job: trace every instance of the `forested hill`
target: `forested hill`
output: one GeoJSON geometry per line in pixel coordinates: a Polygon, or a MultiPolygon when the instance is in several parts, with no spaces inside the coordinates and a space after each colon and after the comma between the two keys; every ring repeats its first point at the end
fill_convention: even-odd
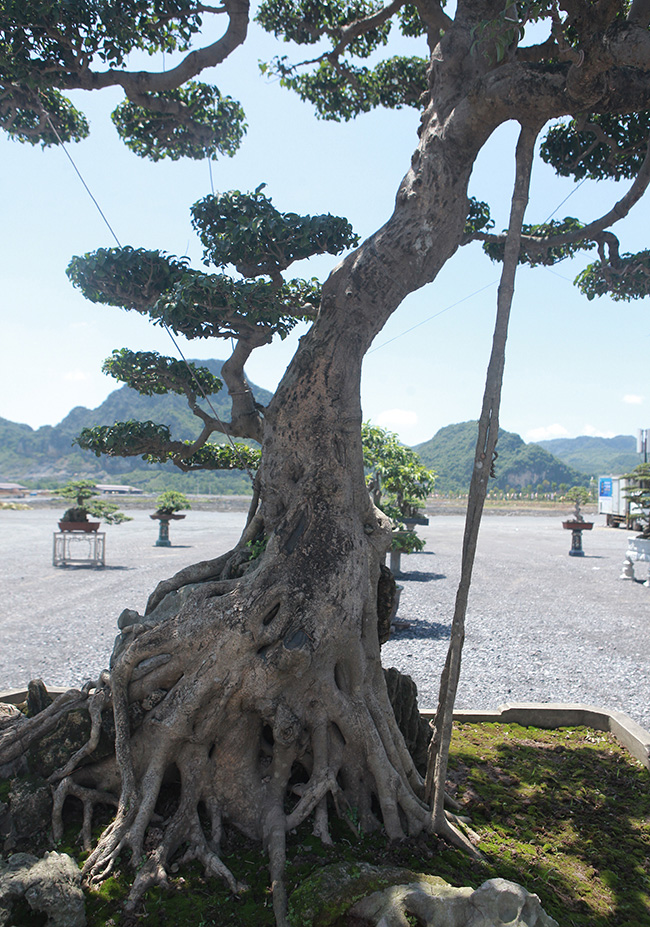
{"type": "Polygon", "coordinates": [[[641,461],[636,449],[636,438],[628,435],[620,435],[612,438],[582,436],[572,439],[563,438],[537,442],[540,446],[570,466],[590,475],[596,476],[610,474],[616,475],[629,472],[641,461]]]}
{"type": "MultiPolygon", "coordinates": [[[[147,465],[139,458],[97,458],[91,453],[71,444],[82,428],[134,419],[150,420],[168,425],[174,438],[184,440],[196,435],[199,422],[191,413],[184,398],[176,395],[143,396],[125,385],[110,393],[106,400],[97,408],[76,407],[56,426],[44,426],[35,430],[26,425],[0,419],[0,481],[15,482],[35,481],[39,484],[59,483],[71,478],[91,478],[99,481],[126,483],[153,491],[170,488],[186,491],[223,493],[250,491],[250,481],[244,473],[206,473],[184,474],[172,465],[147,465]]],[[[228,421],[230,416],[228,395],[225,389],[209,397],[212,406],[218,415],[228,421]]],[[[193,363],[208,368],[214,375],[219,376],[223,362],[219,360],[200,360],[193,363]]],[[[273,394],[251,383],[256,400],[266,405],[273,394]]],[[[215,434],[213,441],[224,440],[215,434]]]]}
{"type": "MultiPolygon", "coordinates": [[[[226,493],[250,492],[250,481],[244,473],[206,473],[184,474],[171,465],[147,465],[138,458],[122,459],[98,458],[71,443],[83,427],[132,419],[151,420],[167,424],[176,438],[187,439],[196,433],[196,421],[182,397],[172,395],[145,397],[124,385],[112,392],[96,410],[76,406],[57,426],[44,426],[35,430],[26,425],[0,419],[0,482],[23,482],[44,486],[58,484],[70,478],[91,478],[103,482],[127,483],[151,491],[172,488],[187,492],[226,493]]],[[[591,475],[628,472],[638,463],[634,437],[624,436],[608,439],[583,437],[526,444],[519,435],[501,429],[497,449],[499,455],[495,464],[496,479],[490,482],[491,488],[518,490],[530,486],[536,489],[546,481],[545,489],[561,485],[587,485],[591,475]]],[[[432,439],[414,447],[424,463],[437,472],[436,490],[441,492],[466,491],[469,485],[476,441],[477,422],[466,422],[443,427],[432,439]]],[[[229,402],[225,389],[209,398],[219,417],[229,418],[229,402]]],[[[251,383],[256,400],[266,405],[273,394],[251,383]]],[[[223,362],[218,360],[194,361],[219,376],[223,362]]]]}
{"type": "MultiPolygon", "coordinates": [[[[520,490],[529,486],[536,490],[539,486],[549,490],[560,485],[589,485],[589,476],[559,460],[538,444],[526,444],[519,435],[500,429],[497,447],[498,456],[494,465],[496,479],[490,481],[490,488],[520,490]]],[[[441,492],[468,491],[474,458],[477,435],[477,421],[471,421],[448,426],[439,430],[433,438],[414,447],[425,465],[437,472],[436,490],[441,492]]]]}

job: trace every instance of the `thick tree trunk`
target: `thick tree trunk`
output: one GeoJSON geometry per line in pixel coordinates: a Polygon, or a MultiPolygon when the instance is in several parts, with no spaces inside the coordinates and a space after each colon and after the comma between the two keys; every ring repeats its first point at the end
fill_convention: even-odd
{"type": "MultiPolygon", "coordinates": [[[[134,904],[151,884],[163,881],[171,857],[185,846],[184,859],[200,859],[209,873],[222,875],[235,893],[243,887],[219,859],[220,832],[226,823],[261,841],[269,855],[277,920],[283,924],[286,908],[282,878],[286,833],[311,816],[316,832],[328,841],[328,815],[349,810],[365,831],[382,826],[393,839],[433,827],[421,779],[406,748],[392,712],[381,667],[377,627],[377,590],[381,566],[390,542],[390,524],[371,503],[364,482],[361,447],[360,370],[365,351],[405,295],[432,280],[461,242],[467,211],[467,185],[475,157],[490,133],[525,96],[526,88],[511,82],[508,97],[500,96],[498,83],[507,76],[507,66],[478,94],[484,59],[470,55],[474,23],[465,9],[434,54],[431,79],[435,99],[423,117],[418,148],[397,196],[394,214],[384,227],[335,269],[324,288],[320,315],[302,342],[265,415],[258,504],[236,549],[223,557],[191,567],[158,586],[144,616],[122,615],[123,631],[113,656],[110,674],[76,698],[88,704],[95,725],[89,742],[51,781],[56,784],[55,825],[68,794],[81,798],[87,810],[84,832],[88,840],[93,804],[118,801],[117,814],[85,864],[87,879],[105,879],[119,856],[130,850],[136,876],[131,897],[134,904]],[[114,758],[92,761],[101,718],[112,706],[116,734],[114,758]],[[176,811],[162,824],[154,817],[161,786],[171,775],[180,783],[176,811]],[[159,837],[156,848],[144,858],[145,835],[154,820],[159,837]],[[251,541],[262,554],[251,560],[251,541]]],[[[5,733],[0,741],[0,764],[17,764],[26,745],[65,705],[61,704],[5,733]]],[[[562,80],[553,73],[546,77],[548,109],[562,111],[562,80]]]]}
{"type": "MultiPolygon", "coordinates": [[[[209,873],[224,876],[234,893],[244,888],[219,858],[220,834],[226,823],[261,841],[268,852],[278,924],[285,923],[283,875],[286,833],[311,816],[317,833],[328,841],[328,814],[349,812],[365,831],[382,826],[393,839],[432,827],[421,780],[394,719],[382,671],[377,626],[377,587],[391,532],[387,519],[372,505],[364,481],[360,433],[360,369],[366,349],[404,295],[432,278],[459,244],[466,213],[466,184],[483,131],[468,145],[440,144],[444,132],[453,140],[454,125],[443,127],[432,113],[424,123],[420,148],[399,193],[395,213],[385,227],[335,270],[325,287],[321,314],[302,343],[265,415],[259,503],[237,548],[229,555],[187,569],[155,590],[144,617],[127,615],[108,678],[103,678],[86,701],[96,722],[88,745],[53,777],[57,834],[66,796],[80,797],[86,808],[85,836],[89,838],[93,804],[117,801],[117,814],[84,865],[89,881],[103,880],[126,850],[137,873],[131,896],[133,905],[153,883],[164,883],[168,861],[184,846],[184,859],[200,859],[209,873]],[[116,734],[114,759],[92,762],[102,716],[113,707],[116,734]],[[179,784],[178,805],[162,825],[154,816],[162,784],[172,776],[179,784]],[[153,821],[160,836],[156,848],[145,858],[145,836],[153,821]],[[264,551],[251,561],[251,541],[264,551]]],[[[24,726],[0,741],[0,763],[14,763],[24,744],[24,726]]]]}

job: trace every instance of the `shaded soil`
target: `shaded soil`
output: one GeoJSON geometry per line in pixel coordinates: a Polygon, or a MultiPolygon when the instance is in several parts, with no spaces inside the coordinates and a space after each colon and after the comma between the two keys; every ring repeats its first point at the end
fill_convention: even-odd
{"type": "MultiPolygon", "coordinates": [[[[381,834],[363,838],[356,833],[354,817],[336,823],[333,847],[325,847],[304,827],[289,836],[288,877],[290,891],[324,864],[364,860],[375,865],[397,866],[441,876],[452,884],[478,886],[488,878],[503,877],[519,883],[539,896],[546,911],[565,927],[640,927],[650,923],[650,772],[626,753],[610,735],[582,728],[551,731],[496,724],[456,726],[452,748],[449,787],[471,821],[468,832],[485,857],[477,863],[438,840],[424,837],[389,844],[381,834]]],[[[195,864],[173,875],[169,891],[152,890],[136,914],[126,916],[120,908],[131,876],[126,862],[99,892],[88,893],[88,927],[162,927],[183,924],[224,927],[273,927],[266,863],[256,845],[232,833],[225,843],[224,861],[251,886],[249,892],[234,898],[218,880],[204,878],[195,864]]],[[[74,803],[70,801],[68,825],[61,849],[83,859],[75,843],[79,821],[74,803]]],[[[174,794],[169,792],[159,810],[163,815],[173,806],[174,794]]],[[[32,921],[13,918],[14,927],[29,927],[32,921]]],[[[7,795],[7,784],[0,783],[0,800],[7,795]]],[[[14,849],[34,850],[34,842],[14,849]]]]}

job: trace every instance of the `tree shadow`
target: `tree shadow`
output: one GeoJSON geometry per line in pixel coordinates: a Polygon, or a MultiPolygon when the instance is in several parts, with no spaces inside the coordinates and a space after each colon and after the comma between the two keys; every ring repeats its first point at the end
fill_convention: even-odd
{"type": "Polygon", "coordinates": [[[95,565],[90,563],[88,564],[66,564],[58,565],[57,568],[66,572],[87,571],[95,571],[101,573],[111,571],[130,571],[138,568],[135,567],[124,566],[118,565],[95,565]]]}
{"type": "Polygon", "coordinates": [[[445,624],[417,619],[409,619],[407,615],[397,615],[391,634],[390,639],[398,639],[401,641],[412,639],[444,640],[450,638],[451,628],[450,624],[445,624]]]}
{"type": "Polygon", "coordinates": [[[647,769],[635,764],[609,735],[583,730],[576,732],[586,744],[578,747],[566,740],[566,744],[543,741],[544,733],[523,729],[508,742],[499,744],[491,759],[483,748],[478,753],[453,751],[455,769],[451,776],[460,783],[464,809],[480,832],[485,821],[480,847],[489,868],[498,876],[524,884],[527,889],[539,895],[546,911],[561,922],[592,927],[630,927],[650,922],[648,887],[650,831],[650,794],[647,769]]]}
{"type": "Polygon", "coordinates": [[[406,573],[402,572],[395,577],[397,582],[400,583],[403,581],[410,582],[425,582],[441,580],[447,578],[445,574],[432,573],[428,572],[413,571],[406,573]]]}

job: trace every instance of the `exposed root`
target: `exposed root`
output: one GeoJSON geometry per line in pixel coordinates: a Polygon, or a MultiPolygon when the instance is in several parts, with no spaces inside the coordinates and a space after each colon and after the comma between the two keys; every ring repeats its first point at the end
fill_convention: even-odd
{"type": "Polygon", "coordinates": [[[86,788],[77,784],[70,778],[66,778],[59,784],[54,793],[52,818],[53,828],[53,836],[55,843],[63,838],[63,822],[62,815],[64,802],[70,794],[82,802],[83,808],[82,843],[84,850],[90,851],[92,844],[92,822],[94,808],[98,805],[106,805],[117,807],[118,801],[114,795],[109,792],[86,788]]]}
{"type": "MultiPolygon", "coordinates": [[[[368,594],[358,589],[356,621],[340,611],[329,582],[347,589],[352,581],[333,566],[321,599],[314,601],[311,583],[292,585],[292,573],[276,565],[295,553],[312,514],[287,520],[286,531],[268,539],[267,552],[242,573],[240,569],[250,554],[245,538],[257,538],[264,525],[256,513],[235,551],[182,572],[159,586],[149,601],[148,613],[169,593],[188,583],[201,585],[182,594],[180,611],[171,617],[125,627],[113,657],[110,675],[82,691],[68,693],[6,740],[16,757],[67,712],[85,704],[92,721],[89,739],[49,780],[55,788],[53,820],[56,840],[63,831],[63,806],[70,795],[83,803],[83,846],[90,850],[93,810],[100,804],[116,807],[116,814],[85,862],[83,877],[91,886],[102,882],[120,865],[129,864],[136,873],[127,906],[133,911],[151,886],[166,886],[171,865],[199,860],[207,875],[221,878],[235,895],[247,888],[223,862],[220,848],[223,821],[261,843],[268,856],[276,922],[287,927],[286,835],[311,819],[314,834],[329,845],[331,808],[358,834],[383,828],[392,840],[434,831],[431,811],[423,797],[424,785],[403,740],[390,705],[380,661],[376,614],[366,605],[368,594]],[[115,758],[93,762],[105,714],[112,706],[115,731],[115,758]]],[[[438,833],[477,856],[477,851],[451,820],[446,819],[438,833]]],[[[375,574],[367,580],[374,596],[377,586],[375,574]]]]}
{"type": "Polygon", "coordinates": [[[21,717],[18,722],[8,725],[0,734],[0,774],[5,777],[15,774],[29,748],[54,730],[68,713],[84,706],[88,698],[88,691],[71,689],[60,695],[45,709],[25,723],[21,717]]]}
{"type": "Polygon", "coordinates": [[[62,769],[54,772],[49,778],[50,785],[68,777],[80,765],[82,760],[91,755],[98,746],[101,730],[102,717],[104,709],[111,704],[109,691],[105,688],[100,688],[91,695],[88,701],[87,706],[91,721],[91,731],[88,741],[73,755],[62,769]]]}
{"type": "Polygon", "coordinates": [[[453,816],[446,814],[442,820],[434,822],[433,830],[436,834],[470,855],[473,859],[484,860],[483,855],[464,833],[452,822],[453,816]]]}

